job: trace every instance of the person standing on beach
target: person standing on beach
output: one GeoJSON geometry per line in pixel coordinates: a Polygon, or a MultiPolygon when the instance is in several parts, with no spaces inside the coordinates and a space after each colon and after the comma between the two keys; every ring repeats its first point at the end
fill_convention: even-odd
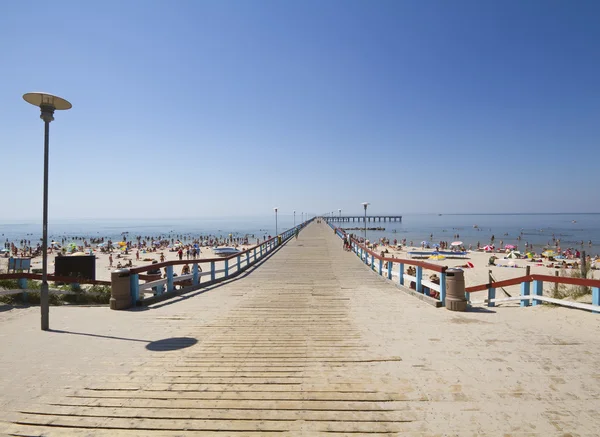
{"type": "Polygon", "coordinates": [[[113,259],[112,254],[109,254],[109,267],[112,267],[113,265],[113,259]]]}

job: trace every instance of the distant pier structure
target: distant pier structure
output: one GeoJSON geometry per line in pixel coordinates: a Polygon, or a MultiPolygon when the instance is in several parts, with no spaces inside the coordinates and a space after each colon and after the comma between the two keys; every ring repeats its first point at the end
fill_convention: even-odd
{"type": "MultiPolygon", "coordinates": [[[[402,222],[402,215],[367,215],[366,217],[367,221],[380,222],[402,222]]],[[[366,216],[362,215],[356,216],[338,216],[324,217],[325,221],[338,222],[364,222],[366,216]]]]}

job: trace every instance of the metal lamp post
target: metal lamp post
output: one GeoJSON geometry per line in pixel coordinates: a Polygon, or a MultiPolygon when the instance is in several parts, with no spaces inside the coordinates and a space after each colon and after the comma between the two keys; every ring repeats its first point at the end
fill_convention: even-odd
{"type": "Polygon", "coordinates": [[[367,215],[366,217],[367,211],[367,206],[370,204],[367,202],[363,202],[362,204],[364,208],[364,236],[365,244],[366,246],[367,236],[367,215]]]}
{"type": "Polygon", "coordinates": [[[294,227],[296,226],[296,222],[295,219],[296,221],[295,215],[296,217],[296,212],[294,209],[293,213],[294,217],[294,227]]]}
{"type": "Polygon", "coordinates": [[[278,235],[278,231],[277,218],[278,207],[276,207],[274,208],[275,214],[276,230],[276,235],[278,235]]]}
{"type": "Polygon", "coordinates": [[[42,109],[40,117],[45,123],[44,152],[44,170],[43,203],[43,219],[42,256],[42,281],[40,297],[41,315],[41,330],[49,330],[49,297],[47,277],[47,243],[48,237],[47,233],[48,215],[48,173],[49,151],[49,128],[50,122],[54,120],[53,114],[55,110],[67,110],[72,107],[71,103],[64,99],[47,93],[35,92],[23,94],[23,99],[27,102],[42,109]]]}
{"type": "Polygon", "coordinates": [[[339,209],[338,208],[339,218],[341,222],[341,211],[343,210],[339,209]]]}

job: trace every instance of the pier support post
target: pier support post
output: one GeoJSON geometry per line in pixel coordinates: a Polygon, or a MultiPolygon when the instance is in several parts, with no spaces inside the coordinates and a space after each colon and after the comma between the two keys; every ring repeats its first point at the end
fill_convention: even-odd
{"type": "Polygon", "coordinates": [[[229,274],[229,260],[227,259],[225,259],[225,265],[224,270],[225,278],[227,278],[229,274]]]}
{"type": "MultiPolygon", "coordinates": [[[[535,280],[533,282],[533,294],[538,296],[542,296],[543,294],[543,281],[535,280]]],[[[533,299],[532,305],[534,306],[543,304],[541,300],[539,300],[533,299]]]]}
{"type": "Polygon", "coordinates": [[[446,274],[447,273],[444,272],[440,273],[440,294],[439,298],[442,304],[442,306],[445,306],[446,290],[446,274]]]}
{"type": "MultiPolygon", "coordinates": [[[[529,296],[530,294],[530,281],[526,281],[521,283],[521,296],[529,296]]],[[[528,300],[521,300],[520,305],[522,307],[526,307],[530,305],[530,301],[528,300]]]]}
{"type": "Polygon", "coordinates": [[[381,277],[383,270],[383,261],[380,257],[379,262],[379,270],[378,272],[381,277]]]}
{"type": "Polygon", "coordinates": [[[394,262],[388,261],[388,268],[387,275],[389,280],[391,280],[392,279],[392,275],[393,263],[394,262]]]}
{"type": "Polygon", "coordinates": [[[250,252],[248,252],[250,251],[246,252],[246,267],[247,269],[250,265],[250,252]]]}
{"type": "Polygon", "coordinates": [[[211,281],[213,281],[214,282],[216,278],[215,263],[214,261],[211,261],[211,281]]]}
{"type": "Polygon", "coordinates": [[[18,282],[18,285],[19,289],[26,289],[27,287],[27,279],[25,278],[19,278],[17,282],[18,282]]]}
{"type": "Polygon", "coordinates": [[[419,291],[417,292],[421,293],[423,292],[422,283],[423,270],[422,267],[418,266],[416,268],[416,291],[419,291]]]}
{"type": "Polygon", "coordinates": [[[399,283],[400,285],[404,285],[404,263],[400,263],[399,266],[399,283]]]}
{"type": "Polygon", "coordinates": [[[195,286],[199,284],[199,268],[198,264],[194,263],[192,267],[192,274],[193,276],[192,280],[192,284],[195,286]]]}
{"type": "Polygon", "coordinates": [[[237,257],[237,271],[238,273],[241,269],[241,257],[239,254],[237,257]]]}
{"type": "Polygon", "coordinates": [[[496,293],[496,289],[492,287],[491,287],[489,288],[488,289],[488,307],[495,307],[495,302],[492,302],[492,299],[495,299],[496,293]]]}
{"type": "MultiPolygon", "coordinates": [[[[593,287],[592,290],[592,305],[599,306],[600,306],[600,288],[598,287],[593,287]]],[[[600,307],[598,311],[593,311],[593,313],[598,314],[600,313],[600,307]]]]}
{"type": "Polygon", "coordinates": [[[170,265],[166,267],[167,279],[167,292],[170,292],[174,290],[174,284],[173,267],[174,266],[170,265]]]}

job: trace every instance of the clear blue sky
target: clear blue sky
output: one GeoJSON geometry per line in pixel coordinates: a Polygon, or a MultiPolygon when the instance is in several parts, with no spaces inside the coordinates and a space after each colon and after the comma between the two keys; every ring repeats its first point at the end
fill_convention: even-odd
{"type": "Polygon", "coordinates": [[[600,186],[597,175],[600,161],[600,1],[399,1],[128,1],[6,1],[0,14],[0,161],[3,178],[0,190],[0,219],[41,217],[43,153],[43,125],[37,109],[22,101],[22,93],[41,90],[65,97],[73,103],[73,110],[58,113],[51,127],[50,216],[64,218],[147,218],[266,215],[277,205],[282,215],[296,211],[361,213],[360,202],[369,201],[371,212],[599,212],[600,186]]]}

